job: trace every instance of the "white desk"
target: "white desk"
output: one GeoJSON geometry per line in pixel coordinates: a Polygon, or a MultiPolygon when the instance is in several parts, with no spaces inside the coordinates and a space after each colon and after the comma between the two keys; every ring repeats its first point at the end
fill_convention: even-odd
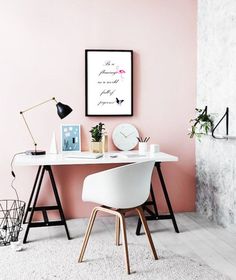
{"type": "MultiPolygon", "coordinates": [[[[125,152],[116,152],[106,153],[102,157],[97,159],[75,158],[70,158],[68,153],[54,155],[50,154],[38,156],[26,155],[25,154],[17,155],[14,162],[14,165],[19,166],[38,166],[38,170],[28,204],[23,222],[26,223],[27,215],[30,214],[23,242],[26,243],[29,230],[32,227],[38,227],[51,226],[64,225],[68,239],[70,239],[69,233],[63,211],[57,189],[51,166],[64,165],[68,165],[113,164],[115,163],[120,164],[145,161],[146,160],[155,160],[155,166],[157,170],[162,188],[169,211],[169,214],[165,215],[159,214],[157,208],[153,189],[151,184],[150,200],[143,205],[144,210],[148,213],[147,220],[171,219],[176,232],[179,232],[167,191],[161,169],[161,163],[168,162],[174,162],[179,161],[177,157],[161,152],[154,155],[148,153],[144,156],[139,157],[137,151],[125,152]],[[51,182],[57,205],[53,206],[46,206],[38,207],[36,206],[45,171],[48,172],[51,182]],[[49,210],[58,210],[62,219],[58,221],[49,221],[47,214],[49,210]],[[42,222],[32,222],[33,215],[35,211],[41,211],[43,215],[44,221],[42,222]],[[150,206],[152,206],[154,210],[150,210],[150,206]],[[114,157],[115,154],[118,157],[114,157]],[[129,157],[125,156],[129,155],[129,157]]],[[[141,227],[141,221],[139,220],[137,227],[136,234],[139,235],[141,227]]]]}
{"type": "MultiPolygon", "coordinates": [[[[137,151],[133,151],[129,152],[113,152],[105,153],[102,158],[94,159],[79,158],[80,153],[77,152],[78,158],[70,158],[70,153],[56,154],[51,154],[35,156],[23,154],[17,155],[15,159],[14,164],[20,166],[38,166],[43,165],[41,166],[48,165],[75,165],[98,164],[124,163],[140,162],[147,160],[154,160],[157,162],[173,162],[178,161],[177,157],[161,152],[151,156],[148,152],[145,156],[139,156],[137,151]],[[117,157],[111,157],[117,154],[117,157]],[[129,155],[131,157],[125,157],[129,155]]],[[[82,155],[87,152],[81,152],[82,155]]],[[[76,153],[73,153],[73,156],[76,156],[76,153]]]]}

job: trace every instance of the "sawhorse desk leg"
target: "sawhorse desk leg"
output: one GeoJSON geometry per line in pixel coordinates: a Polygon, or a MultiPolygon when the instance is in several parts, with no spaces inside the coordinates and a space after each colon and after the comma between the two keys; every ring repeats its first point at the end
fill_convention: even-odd
{"type": "Polygon", "coordinates": [[[63,225],[65,228],[68,240],[70,237],[69,233],[64,214],[55,182],[51,167],[51,166],[46,165],[48,166],[39,166],[35,181],[33,187],[27,207],[23,222],[23,223],[27,223],[27,227],[25,233],[24,240],[23,238],[23,243],[26,243],[29,231],[30,228],[37,227],[41,227],[54,226],[63,225]],[[42,182],[45,172],[46,171],[48,172],[52,187],[56,202],[56,205],[50,206],[43,206],[37,207],[36,205],[38,200],[39,194],[41,188],[42,182]],[[49,210],[58,210],[60,215],[61,220],[53,221],[49,221],[47,213],[47,211],[51,211],[49,210]],[[44,221],[42,222],[33,222],[33,216],[36,211],[41,211],[43,216],[44,221]],[[30,214],[28,222],[26,221],[27,219],[28,214],[30,214]],[[32,203],[33,200],[33,205],[32,203]]]}
{"type": "MultiPolygon", "coordinates": [[[[179,231],[175,218],[171,203],[169,197],[164,180],[161,169],[160,162],[154,163],[157,170],[161,185],[164,195],[168,208],[169,212],[170,213],[165,215],[163,214],[159,214],[157,208],[155,197],[152,186],[152,183],[151,185],[150,192],[150,196],[151,200],[146,202],[142,205],[144,211],[148,213],[150,215],[146,216],[147,221],[148,220],[158,220],[171,219],[175,230],[178,234],[180,232],[179,231]],[[152,210],[147,206],[153,206],[153,210],[152,210]]],[[[139,218],[136,230],[136,235],[140,235],[141,225],[141,221],[139,218]]]]}

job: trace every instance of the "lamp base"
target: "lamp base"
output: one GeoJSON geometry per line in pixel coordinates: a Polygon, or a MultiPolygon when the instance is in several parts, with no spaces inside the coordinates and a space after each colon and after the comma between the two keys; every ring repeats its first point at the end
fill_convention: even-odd
{"type": "Polygon", "coordinates": [[[46,153],[46,151],[40,150],[35,150],[37,151],[33,150],[29,150],[25,152],[27,155],[45,155],[46,153]]]}

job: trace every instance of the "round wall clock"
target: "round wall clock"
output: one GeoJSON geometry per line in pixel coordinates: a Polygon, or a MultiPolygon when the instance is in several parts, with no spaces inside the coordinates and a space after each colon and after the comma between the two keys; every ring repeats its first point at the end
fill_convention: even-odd
{"type": "Polygon", "coordinates": [[[139,134],[137,128],[133,125],[126,123],[122,123],[124,124],[120,124],[114,128],[112,135],[112,139],[115,146],[120,150],[127,151],[132,149],[137,145],[138,141],[137,137],[139,137],[139,134]]]}

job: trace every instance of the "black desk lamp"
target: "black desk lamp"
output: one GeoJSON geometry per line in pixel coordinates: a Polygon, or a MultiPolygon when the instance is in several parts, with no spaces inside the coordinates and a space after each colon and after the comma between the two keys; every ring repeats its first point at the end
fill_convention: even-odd
{"type": "Polygon", "coordinates": [[[22,116],[28,131],[33,141],[35,148],[36,149],[25,152],[28,154],[35,155],[42,155],[46,154],[46,151],[38,150],[37,149],[37,145],[27,122],[25,118],[24,113],[33,109],[46,103],[51,101],[55,101],[56,102],[57,112],[58,116],[62,119],[64,118],[72,112],[72,109],[67,105],[56,101],[55,97],[38,104],[31,107],[25,110],[20,112],[21,116],[22,116]]]}

